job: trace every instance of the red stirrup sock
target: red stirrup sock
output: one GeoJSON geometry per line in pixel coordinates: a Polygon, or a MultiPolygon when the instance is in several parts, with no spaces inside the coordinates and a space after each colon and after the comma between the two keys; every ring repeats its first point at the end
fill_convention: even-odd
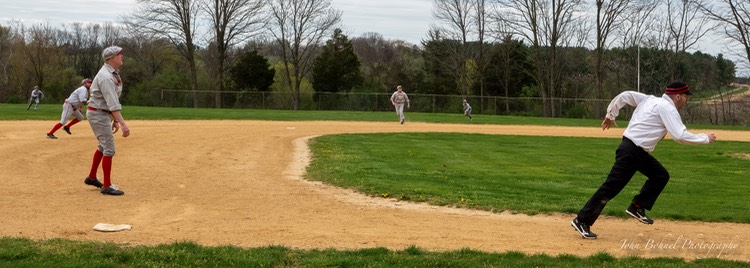
{"type": "Polygon", "coordinates": [[[103,153],[98,150],[97,149],[93,157],[92,165],[89,176],[90,179],[94,179],[98,178],[96,176],[98,168],[103,156],[103,153]]]}
{"type": "Polygon", "coordinates": [[[66,127],[70,128],[72,126],[81,121],[77,119],[79,118],[74,118],[71,122],[66,125],[66,127]]]}
{"type": "Polygon", "coordinates": [[[62,127],[62,124],[58,122],[47,134],[54,134],[56,131],[62,127]]]}
{"type": "Polygon", "coordinates": [[[111,182],[110,177],[112,162],[112,156],[103,156],[102,160],[103,178],[103,188],[106,188],[111,186],[111,182]]]}

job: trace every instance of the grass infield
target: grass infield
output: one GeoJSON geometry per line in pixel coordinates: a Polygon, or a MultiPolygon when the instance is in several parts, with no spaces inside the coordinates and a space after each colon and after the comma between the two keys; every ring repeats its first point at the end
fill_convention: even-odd
{"type": "MultiPolygon", "coordinates": [[[[384,134],[343,134],[318,137],[311,143],[312,159],[306,178],[356,190],[371,196],[395,198],[402,200],[491,211],[510,211],[528,214],[545,213],[576,213],[601,184],[613,165],[615,151],[621,140],[606,138],[544,137],[450,133],[388,133],[384,134]]],[[[750,223],[750,213],[746,208],[750,198],[746,193],[750,191],[747,153],[750,152],[750,142],[721,142],[706,146],[681,145],[671,141],[662,141],[652,154],[670,171],[671,179],[650,215],[661,219],[750,223]]],[[[603,214],[628,218],[624,211],[632,197],[637,194],[646,178],[638,172],[626,188],[608,204],[603,214]]]]}

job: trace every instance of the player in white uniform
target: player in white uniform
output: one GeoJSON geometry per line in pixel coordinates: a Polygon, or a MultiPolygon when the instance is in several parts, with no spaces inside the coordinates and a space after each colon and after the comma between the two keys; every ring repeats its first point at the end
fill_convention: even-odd
{"type": "Polygon", "coordinates": [[[463,107],[464,115],[467,116],[468,116],[469,120],[472,120],[472,116],[471,115],[472,111],[472,107],[469,104],[466,99],[463,99],[463,107]]]}
{"type": "Polygon", "coordinates": [[[87,78],[82,80],[82,86],[73,91],[69,98],[65,100],[60,121],[54,125],[52,129],[47,134],[47,138],[52,139],[57,139],[57,137],[53,134],[62,127],[67,134],[71,134],[70,127],[83,120],[82,107],[87,100],[88,90],[91,87],[92,80],[87,78]],[[69,124],[65,125],[71,116],[76,116],[69,124]]]}
{"type": "Polygon", "coordinates": [[[34,104],[35,102],[35,106],[34,110],[37,110],[39,105],[40,99],[44,99],[44,95],[42,91],[40,90],[38,86],[35,86],[31,93],[31,94],[27,110],[29,110],[33,102],[34,104]]]}
{"type": "Polygon", "coordinates": [[[121,113],[122,106],[119,101],[123,88],[123,82],[119,73],[119,69],[123,63],[123,48],[116,46],[109,46],[102,51],[102,57],[105,62],[93,80],[89,99],[87,105],[87,119],[98,141],[98,145],[94,155],[90,172],[84,183],[99,188],[101,193],[107,195],[124,195],[123,191],[111,183],[111,173],[113,158],[116,149],[115,145],[114,134],[121,129],[123,138],[130,136],[130,130],[121,113]],[[96,176],[100,163],[103,171],[103,182],[100,182],[96,176]]]}
{"type": "Polygon", "coordinates": [[[402,91],[402,87],[403,86],[399,85],[397,87],[397,91],[393,93],[390,99],[392,103],[392,104],[395,108],[396,112],[400,119],[400,123],[403,124],[405,119],[404,112],[403,114],[404,107],[404,103],[406,103],[408,109],[409,107],[410,109],[410,102],[408,97],[406,93],[402,91]]]}

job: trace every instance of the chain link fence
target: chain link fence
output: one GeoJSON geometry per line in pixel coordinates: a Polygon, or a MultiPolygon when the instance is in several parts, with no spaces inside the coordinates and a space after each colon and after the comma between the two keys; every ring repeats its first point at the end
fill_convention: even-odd
{"type": "MultiPolygon", "coordinates": [[[[511,97],[442,95],[408,93],[411,104],[410,112],[441,113],[462,113],[462,101],[465,97],[472,107],[474,114],[497,115],[532,116],[544,117],[544,99],[511,97]]],[[[393,111],[390,99],[391,93],[300,93],[299,110],[376,111],[393,111]]],[[[683,119],[686,123],[700,124],[747,125],[750,114],[750,102],[746,100],[727,100],[723,101],[691,101],[681,112],[683,119]]],[[[222,108],[254,109],[293,110],[292,92],[225,91],[220,94],[222,108]]],[[[552,100],[548,99],[546,103],[554,102],[555,113],[558,117],[590,119],[601,119],[611,99],[556,98],[552,100]]],[[[170,107],[195,107],[196,101],[199,107],[216,107],[217,92],[210,91],[160,90],[158,99],[152,98],[152,103],[138,105],[170,107]]],[[[632,113],[632,109],[627,108],[620,112],[627,118],[632,113]]]]}

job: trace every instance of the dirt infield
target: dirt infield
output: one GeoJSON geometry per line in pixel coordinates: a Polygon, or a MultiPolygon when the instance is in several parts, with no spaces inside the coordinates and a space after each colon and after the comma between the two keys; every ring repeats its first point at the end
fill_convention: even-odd
{"type": "MultiPolygon", "coordinates": [[[[82,182],[89,168],[95,142],[88,124],[84,122],[72,128],[73,136],[59,130],[57,140],[46,140],[44,134],[55,123],[44,121],[0,121],[0,236],[25,237],[36,239],[62,238],[148,245],[181,241],[192,241],[206,245],[233,245],[247,247],[278,245],[304,249],[317,248],[352,249],[382,247],[398,250],[414,245],[427,250],[439,251],[466,248],[492,252],[517,251],[532,253],[591,255],[602,251],[618,256],[702,258],[711,257],[750,261],[750,224],[657,221],[655,225],[643,225],[634,220],[604,217],[594,227],[600,238],[593,241],[581,239],[568,223],[574,215],[542,215],[532,216],[427,206],[379,198],[369,198],[353,192],[301,179],[309,156],[305,141],[311,137],[335,133],[392,132],[456,132],[564,136],[619,137],[623,129],[614,129],[520,126],[430,124],[422,123],[379,123],[316,121],[312,122],[224,121],[128,121],[132,134],[127,138],[117,137],[117,155],[114,159],[113,181],[127,193],[121,197],[104,196],[82,182]],[[131,224],[133,230],[115,233],[102,233],[91,230],[96,223],[131,224]]],[[[750,132],[714,131],[720,140],[750,141],[750,132]]]]}

